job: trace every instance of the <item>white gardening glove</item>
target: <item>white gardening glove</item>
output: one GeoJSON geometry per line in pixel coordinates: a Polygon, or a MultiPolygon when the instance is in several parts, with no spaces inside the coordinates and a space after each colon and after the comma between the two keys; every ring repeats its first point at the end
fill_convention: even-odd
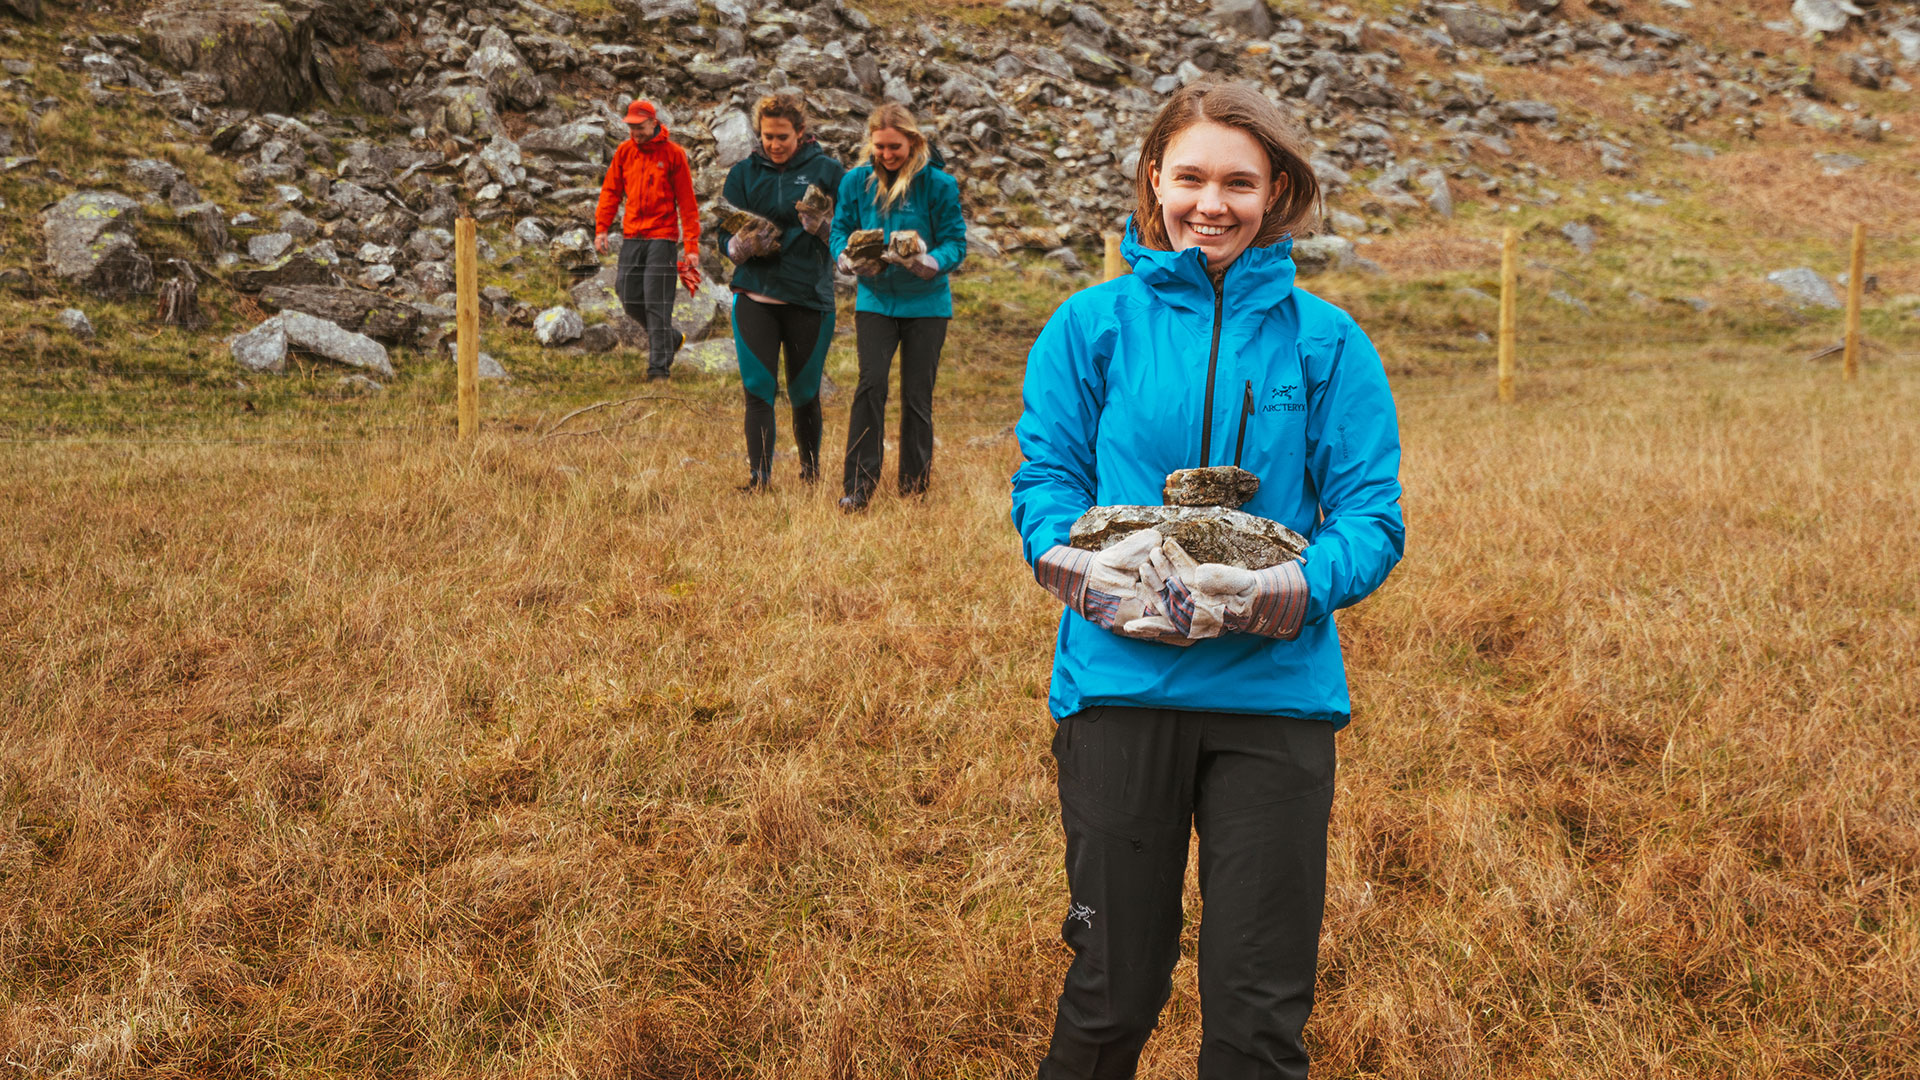
{"type": "Polygon", "coordinates": [[[736,264],[743,263],[749,257],[746,253],[743,237],[736,235],[729,239],[726,248],[727,257],[736,264]]]}
{"type": "Polygon", "coordinates": [[[1197,564],[1174,539],[1166,539],[1141,570],[1143,582],[1157,593],[1164,616],[1174,629],[1195,640],[1227,633],[1248,633],[1285,640],[1295,639],[1301,628],[1309,594],[1298,560],[1255,571],[1218,563],[1197,564]]]}
{"type": "Polygon", "coordinates": [[[1136,532],[1098,553],[1059,544],[1041,555],[1035,562],[1035,579],[1069,607],[1097,626],[1123,636],[1183,645],[1190,642],[1163,619],[1153,622],[1160,614],[1156,595],[1143,584],[1140,571],[1160,545],[1160,533],[1150,529],[1136,532]]]}

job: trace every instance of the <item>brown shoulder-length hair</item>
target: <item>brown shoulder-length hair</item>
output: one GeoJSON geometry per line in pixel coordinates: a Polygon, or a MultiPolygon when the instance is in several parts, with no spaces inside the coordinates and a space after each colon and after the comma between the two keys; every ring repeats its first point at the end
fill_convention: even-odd
{"type": "Polygon", "coordinates": [[[756,103],[755,133],[759,133],[764,121],[771,119],[784,119],[790,122],[796,134],[804,133],[807,128],[807,113],[804,99],[800,94],[788,92],[765,95],[756,103]]]}
{"type": "Polygon", "coordinates": [[[1177,90],[1158,113],[1142,144],[1135,175],[1136,199],[1135,225],[1145,246],[1165,250],[1171,246],[1153,181],[1173,137],[1198,122],[1209,121],[1244,131],[1263,147],[1270,164],[1270,179],[1277,184],[1284,178],[1285,190],[1265,214],[1252,245],[1265,246],[1289,235],[1305,232],[1317,223],[1321,201],[1320,184],[1308,162],[1304,141],[1279,107],[1250,85],[1201,81],[1177,90]]]}

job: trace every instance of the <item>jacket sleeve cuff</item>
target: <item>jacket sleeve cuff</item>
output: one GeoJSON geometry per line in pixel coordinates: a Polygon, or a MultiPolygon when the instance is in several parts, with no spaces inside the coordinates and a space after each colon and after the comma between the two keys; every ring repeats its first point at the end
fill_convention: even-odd
{"type": "Polygon", "coordinates": [[[1056,544],[1037,558],[1034,564],[1035,579],[1038,583],[1072,610],[1079,611],[1087,579],[1087,574],[1094,552],[1056,544]]]}
{"type": "Polygon", "coordinates": [[[1296,639],[1301,629],[1308,605],[1309,591],[1300,564],[1295,560],[1277,566],[1255,571],[1256,585],[1252,604],[1246,615],[1246,632],[1262,636],[1284,640],[1296,639]]]}

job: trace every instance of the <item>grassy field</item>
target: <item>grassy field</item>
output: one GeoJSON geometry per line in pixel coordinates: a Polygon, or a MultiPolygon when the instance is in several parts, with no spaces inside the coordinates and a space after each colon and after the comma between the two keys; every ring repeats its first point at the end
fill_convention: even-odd
{"type": "MultiPolygon", "coordinates": [[[[487,431],[473,449],[453,444],[444,364],[371,399],[331,397],[332,372],[237,384],[218,357],[162,337],[139,362],[50,355],[6,369],[0,415],[0,967],[0,1060],[29,1076],[997,1077],[1031,1075],[1067,958],[1056,933],[1066,900],[1044,701],[1057,606],[1030,581],[1007,518],[1021,352],[1057,292],[1010,276],[968,292],[942,375],[935,491],[848,519],[783,456],[772,495],[743,497],[737,383],[696,378],[542,436],[578,404],[639,393],[626,359],[558,361],[503,345],[518,382],[486,391],[487,431]]],[[[1326,1077],[1907,1077],[1920,1059],[1920,612],[1913,567],[1920,562],[1920,370],[1907,354],[1875,360],[1853,385],[1803,357],[1811,335],[1535,363],[1508,409],[1458,360],[1390,350],[1397,378],[1406,456],[1408,558],[1377,596],[1342,616],[1358,719],[1344,734],[1314,1047],[1326,1077]]],[[[1198,1029],[1191,937],[1143,1076],[1190,1077],[1198,1029]]],[[[828,460],[844,436],[845,390],[828,402],[828,460]]],[[[851,389],[850,338],[835,350],[829,375],[851,389]]]]}

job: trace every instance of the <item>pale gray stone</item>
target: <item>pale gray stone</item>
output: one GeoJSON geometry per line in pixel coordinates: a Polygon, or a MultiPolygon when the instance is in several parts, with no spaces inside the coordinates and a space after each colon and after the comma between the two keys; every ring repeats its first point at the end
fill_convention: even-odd
{"type": "Polygon", "coordinates": [[[1790,13],[1808,33],[1838,33],[1846,28],[1850,18],[1863,15],[1862,9],[1847,0],[1794,0],[1790,13]]]}
{"type": "Polygon", "coordinates": [[[294,238],[285,231],[254,235],[247,241],[248,255],[253,261],[261,263],[270,263],[284,255],[293,246],[294,238]]]}
{"type": "Polygon", "coordinates": [[[95,329],[84,312],[76,308],[67,308],[58,313],[57,319],[63,328],[78,337],[91,340],[95,335],[95,329]]]}
{"type": "Polygon", "coordinates": [[[676,368],[712,375],[736,375],[740,371],[735,342],[730,335],[686,346],[678,353],[675,362],[676,368]]]}
{"type": "Polygon", "coordinates": [[[1273,31],[1272,16],[1264,0],[1215,0],[1210,9],[1210,16],[1219,24],[1254,38],[1267,38],[1273,31]]]}
{"type": "Polygon", "coordinates": [[[729,168],[734,164],[747,158],[757,148],[757,139],[750,120],[745,112],[737,109],[727,109],[708,126],[716,145],[716,161],[723,168],[729,168]]]}
{"type": "Polygon", "coordinates": [[[228,340],[232,357],[241,367],[258,372],[281,372],[285,369],[288,340],[283,322],[276,316],[263,322],[251,330],[237,335],[228,340]]]}
{"type": "Polygon", "coordinates": [[[347,330],[330,321],[296,311],[284,311],[273,318],[281,323],[288,343],[303,348],[329,360],[371,370],[388,377],[395,375],[385,347],[370,337],[347,330]]]}
{"type": "Polygon", "coordinates": [[[541,344],[551,346],[563,345],[580,337],[586,326],[579,313],[571,308],[562,306],[546,309],[534,319],[534,334],[541,344]]]}
{"type": "Polygon", "coordinates": [[[1449,33],[1455,40],[1468,45],[1490,48],[1505,44],[1508,34],[1498,15],[1479,7],[1465,4],[1441,4],[1435,6],[1434,12],[1441,20],[1449,33]]]}
{"type": "Polygon", "coordinates": [[[1169,506],[1220,506],[1235,510],[1252,499],[1260,487],[1260,480],[1254,473],[1236,466],[1213,466],[1208,467],[1178,470],[1168,475],[1163,488],[1163,502],[1169,506]]]}
{"type": "Polygon", "coordinates": [[[1581,222],[1570,222],[1562,226],[1561,232],[1582,256],[1591,254],[1597,242],[1597,234],[1591,226],[1581,222]]]}
{"type": "Polygon", "coordinates": [[[1799,304],[1838,309],[1842,306],[1829,283],[1817,272],[1806,266],[1773,271],[1767,275],[1767,281],[1779,287],[1799,304]]]}

